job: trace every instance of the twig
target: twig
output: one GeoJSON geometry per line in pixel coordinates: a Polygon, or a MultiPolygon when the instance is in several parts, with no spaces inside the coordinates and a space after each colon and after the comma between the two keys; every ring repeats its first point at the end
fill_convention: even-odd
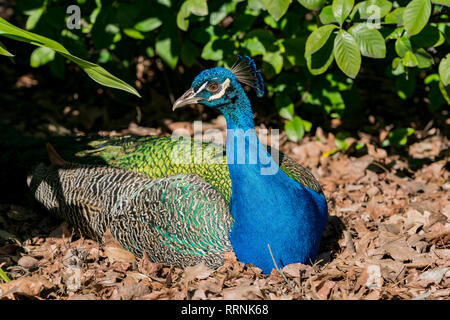
{"type": "Polygon", "coordinates": [[[348,230],[344,230],[344,234],[345,244],[346,248],[353,254],[357,253],[353,242],[352,237],[349,231],[348,230]]]}
{"type": "Polygon", "coordinates": [[[276,269],[284,279],[289,286],[292,290],[295,290],[293,286],[290,283],[282,271],[283,270],[280,270],[275,260],[271,249],[270,244],[268,244],[268,248],[272,259],[276,269]]]}

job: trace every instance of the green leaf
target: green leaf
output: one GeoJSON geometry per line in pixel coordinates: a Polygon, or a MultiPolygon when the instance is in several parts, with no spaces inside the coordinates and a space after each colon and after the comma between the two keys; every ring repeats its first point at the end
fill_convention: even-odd
{"type": "Polygon", "coordinates": [[[338,132],[335,137],[335,143],[336,147],[340,150],[347,150],[349,146],[348,142],[345,140],[350,137],[350,134],[347,132],[338,132]]]}
{"type": "Polygon", "coordinates": [[[424,83],[429,89],[428,95],[427,95],[430,102],[429,103],[430,107],[434,110],[439,110],[441,106],[443,106],[446,102],[444,95],[443,97],[443,92],[441,92],[440,87],[441,82],[439,76],[439,74],[435,73],[429,75],[424,79],[424,83]]]}
{"type": "Polygon", "coordinates": [[[332,34],[327,41],[323,47],[316,52],[306,57],[307,66],[312,75],[316,75],[323,74],[329,67],[332,63],[334,59],[333,51],[334,41],[336,37],[335,34],[332,34]]]}
{"type": "Polygon", "coordinates": [[[181,52],[181,59],[184,64],[189,67],[193,65],[195,62],[199,54],[198,51],[197,46],[196,46],[191,42],[189,40],[185,40],[182,47],[181,52]]]}
{"type": "Polygon", "coordinates": [[[0,268],[0,278],[2,281],[6,283],[11,281],[10,279],[3,270],[4,269],[0,268]]]}
{"type": "Polygon", "coordinates": [[[7,49],[1,41],[0,44],[0,55],[2,55],[10,57],[14,57],[14,55],[7,50],[7,49]]]}
{"type": "Polygon", "coordinates": [[[188,18],[191,14],[191,13],[198,16],[207,16],[208,12],[207,0],[186,0],[182,5],[177,15],[177,24],[180,29],[184,31],[187,31],[189,23],[188,18]]]}
{"type": "Polygon", "coordinates": [[[434,62],[433,58],[427,51],[422,48],[419,48],[414,54],[418,61],[418,67],[422,69],[424,69],[428,68],[432,66],[434,62]]]}
{"type": "Polygon", "coordinates": [[[139,40],[145,39],[145,36],[143,34],[136,30],[131,28],[125,28],[123,31],[126,35],[134,39],[139,40]]]}
{"type": "Polygon", "coordinates": [[[283,43],[285,50],[285,55],[290,64],[303,67],[306,65],[306,61],[304,55],[305,50],[306,38],[304,37],[299,37],[301,38],[297,38],[285,39],[283,43]]]}
{"type": "Polygon", "coordinates": [[[332,4],[332,8],[333,14],[336,19],[341,26],[345,20],[352,10],[354,5],[354,0],[333,0],[332,4]]]}
{"type": "Polygon", "coordinates": [[[397,39],[401,37],[403,35],[404,31],[404,27],[397,27],[385,37],[387,41],[388,40],[393,39],[397,39]]]}
{"type": "Polygon", "coordinates": [[[367,0],[358,4],[358,9],[359,15],[361,19],[367,19],[371,18],[376,19],[380,19],[384,17],[391,10],[392,6],[392,2],[385,0],[367,0]]]}
{"type": "Polygon", "coordinates": [[[414,67],[418,66],[419,63],[417,58],[416,57],[413,52],[409,51],[407,51],[402,59],[402,62],[404,66],[409,67],[414,67]]]}
{"type": "Polygon", "coordinates": [[[274,29],[278,29],[278,22],[270,15],[268,15],[264,17],[264,20],[265,24],[269,26],[274,29]]]}
{"type": "Polygon", "coordinates": [[[201,54],[202,59],[218,61],[223,59],[223,50],[217,50],[213,49],[213,45],[215,40],[208,42],[204,47],[201,54]]]}
{"type": "Polygon", "coordinates": [[[337,28],[337,26],[332,24],[328,25],[326,25],[319,28],[315,30],[311,33],[307,39],[306,43],[305,52],[305,57],[306,57],[316,52],[323,47],[323,46],[327,41],[331,34],[333,30],[337,28]]]}
{"type": "Polygon", "coordinates": [[[399,57],[404,57],[407,51],[412,51],[412,46],[409,38],[405,35],[396,40],[395,46],[395,50],[399,57]]]}
{"type": "Polygon", "coordinates": [[[367,57],[376,58],[384,58],[386,55],[386,48],[385,41],[383,37],[379,32],[379,31],[369,25],[365,24],[356,24],[348,30],[350,34],[354,37],[359,46],[362,55],[367,57]]]}
{"type": "Polygon", "coordinates": [[[442,94],[442,95],[446,101],[449,106],[450,104],[450,87],[449,85],[445,86],[444,85],[441,80],[440,82],[439,80],[439,88],[442,94]]]}
{"type": "Polygon", "coordinates": [[[268,52],[264,55],[263,56],[263,61],[270,65],[272,67],[276,74],[278,74],[281,72],[283,65],[283,57],[281,53],[282,52],[277,51],[275,52],[268,52]]]}
{"type": "Polygon", "coordinates": [[[445,38],[438,28],[430,25],[427,25],[421,32],[416,35],[410,37],[411,44],[417,48],[427,48],[436,47],[441,45],[445,42],[445,38]]]}
{"type": "Polygon", "coordinates": [[[384,140],[382,144],[384,146],[388,146],[392,145],[398,147],[406,145],[408,137],[412,135],[415,131],[413,128],[399,128],[401,129],[396,129],[390,132],[389,131],[388,139],[384,140]]]}
{"type": "Polygon", "coordinates": [[[55,59],[55,51],[51,49],[44,47],[40,47],[35,49],[32,53],[30,57],[30,63],[31,67],[36,68],[38,67],[46,64],[55,59]]]}
{"type": "Polygon", "coordinates": [[[398,57],[397,57],[393,59],[392,64],[392,74],[397,76],[404,73],[404,66],[402,62],[402,59],[398,57]]]}
{"type": "Polygon", "coordinates": [[[431,4],[430,0],[412,0],[406,7],[403,14],[403,20],[405,28],[409,35],[416,35],[424,28],[428,21],[431,13],[431,4]]]}
{"type": "Polygon", "coordinates": [[[178,60],[178,52],[174,52],[172,48],[173,43],[173,39],[171,37],[168,37],[164,38],[159,38],[157,39],[155,44],[155,48],[158,54],[167,65],[172,69],[176,67],[178,60]]]}
{"type": "Polygon", "coordinates": [[[312,10],[318,10],[322,8],[326,2],[326,0],[298,0],[298,2],[306,8],[312,10]]]}
{"type": "Polygon", "coordinates": [[[190,10],[192,14],[199,16],[204,16],[208,15],[208,11],[207,0],[188,0],[188,1],[190,4],[190,10]]]}
{"type": "Polygon", "coordinates": [[[223,19],[231,13],[235,11],[237,3],[238,2],[232,2],[228,3],[223,3],[221,7],[216,11],[210,13],[210,24],[212,25],[216,25],[220,23],[223,19]]]}
{"type": "Polygon", "coordinates": [[[404,7],[400,7],[395,9],[391,12],[386,15],[384,23],[387,24],[395,24],[399,25],[403,24],[403,14],[405,9],[404,7]]]}
{"type": "Polygon", "coordinates": [[[38,8],[28,13],[31,13],[28,18],[25,26],[27,30],[31,30],[35,28],[41,17],[44,12],[44,8],[38,8]]]}
{"type": "Polygon", "coordinates": [[[146,48],[146,53],[148,57],[152,58],[156,55],[155,54],[154,48],[153,48],[149,46],[149,47],[146,48]]]}
{"type": "Polygon", "coordinates": [[[11,24],[2,18],[0,18],[0,36],[5,36],[12,39],[33,44],[34,45],[47,48],[53,50],[79,65],[92,79],[103,85],[114,88],[126,91],[140,97],[137,91],[132,87],[114,76],[101,67],[95,64],[72,55],[66,48],[57,42],[48,38],[39,35],[19,28],[11,24]]]}
{"type": "Polygon", "coordinates": [[[338,66],[348,77],[355,78],[359,71],[361,64],[361,55],[359,47],[355,39],[347,32],[341,29],[338,33],[335,39],[334,44],[334,56],[336,60],[338,66]]]}
{"type": "Polygon", "coordinates": [[[136,23],[133,28],[141,32],[147,32],[152,31],[158,28],[162,24],[162,20],[161,20],[157,17],[151,17],[136,23]]]}
{"type": "Polygon", "coordinates": [[[240,43],[240,47],[249,50],[250,56],[263,55],[266,51],[266,50],[263,44],[258,38],[248,38],[250,39],[246,39],[240,43]]]}
{"type": "Polygon", "coordinates": [[[262,0],[262,2],[264,6],[271,16],[273,16],[277,21],[286,13],[288,8],[290,4],[290,0],[262,0]]]}
{"type": "Polygon", "coordinates": [[[114,38],[120,33],[120,28],[119,28],[116,14],[116,10],[110,5],[102,8],[95,20],[95,22],[91,30],[92,40],[94,44],[95,49],[101,49],[109,47],[114,42],[114,38]]]}
{"type": "Polygon", "coordinates": [[[332,7],[331,5],[327,5],[329,6],[325,6],[321,11],[319,15],[319,18],[322,24],[326,25],[327,24],[333,23],[337,23],[337,21],[333,14],[332,7]]]}
{"type": "Polygon", "coordinates": [[[439,65],[439,72],[440,78],[444,86],[448,86],[450,83],[450,54],[447,54],[445,58],[442,59],[439,65]]]}
{"type": "Polygon", "coordinates": [[[442,5],[449,7],[450,7],[450,0],[432,0],[431,2],[435,4],[442,5]]]}
{"type": "Polygon", "coordinates": [[[293,120],[294,118],[294,105],[292,101],[287,94],[280,94],[275,97],[275,106],[279,112],[280,116],[288,120],[293,120]]]}
{"type": "Polygon", "coordinates": [[[416,82],[415,77],[411,76],[411,75],[407,78],[405,74],[403,74],[396,78],[396,86],[397,94],[400,98],[404,100],[411,96],[414,92],[416,87],[416,82]]]}
{"type": "Polygon", "coordinates": [[[293,120],[291,121],[286,122],[285,127],[285,131],[288,138],[292,141],[296,142],[304,137],[305,129],[303,121],[299,116],[295,116],[293,120]]]}

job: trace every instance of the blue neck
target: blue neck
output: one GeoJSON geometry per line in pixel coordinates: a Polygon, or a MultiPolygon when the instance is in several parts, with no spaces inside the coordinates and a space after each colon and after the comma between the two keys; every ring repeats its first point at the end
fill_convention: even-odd
{"type": "Polygon", "coordinates": [[[227,120],[227,131],[226,149],[229,171],[232,184],[232,195],[230,205],[230,211],[234,219],[234,223],[230,235],[230,240],[238,259],[245,263],[252,263],[261,268],[265,273],[269,273],[274,266],[268,247],[270,245],[275,260],[280,267],[295,262],[309,263],[316,255],[327,214],[326,203],[323,197],[288,177],[278,166],[260,142],[254,128],[253,115],[248,98],[242,90],[233,104],[219,108],[227,120]]]}
{"type": "Polygon", "coordinates": [[[267,151],[266,147],[262,144],[256,134],[252,111],[249,100],[243,90],[238,90],[238,97],[235,104],[229,105],[220,109],[227,121],[227,136],[226,143],[227,157],[232,183],[233,185],[233,176],[238,175],[245,175],[252,171],[258,171],[263,174],[268,174],[270,168],[272,173],[276,173],[279,168],[267,151]]]}

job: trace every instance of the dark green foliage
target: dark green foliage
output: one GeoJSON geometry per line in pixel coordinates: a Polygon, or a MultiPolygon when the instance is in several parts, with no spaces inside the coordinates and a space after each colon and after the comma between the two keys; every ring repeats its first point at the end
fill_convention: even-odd
{"type": "MultiPolygon", "coordinates": [[[[25,0],[15,6],[16,14],[27,14],[26,27],[35,32],[49,37],[63,44],[72,53],[100,64],[115,74],[123,75],[127,81],[133,81],[136,56],[144,55],[153,60],[160,59],[181,80],[179,66],[183,65],[185,69],[217,65],[230,66],[235,60],[235,54],[245,54],[254,57],[262,68],[269,95],[264,106],[274,106],[284,120],[291,140],[299,140],[312,127],[302,119],[333,118],[355,118],[354,107],[360,104],[358,93],[365,82],[374,77],[388,77],[399,104],[414,97],[432,110],[437,110],[450,102],[448,95],[450,67],[448,55],[450,44],[449,2],[445,0],[390,1],[386,0],[274,0],[228,1],[182,0],[78,1],[83,21],[81,29],[68,30],[65,26],[67,2],[62,0],[37,1],[25,0]],[[424,81],[434,74],[439,74],[431,81],[424,81]]],[[[49,63],[55,76],[64,77],[64,65],[58,57],[38,47],[32,56],[33,67],[49,63]]],[[[376,89],[380,84],[375,81],[369,85],[376,89]]],[[[0,45],[0,53],[9,51],[0,45]]]]}

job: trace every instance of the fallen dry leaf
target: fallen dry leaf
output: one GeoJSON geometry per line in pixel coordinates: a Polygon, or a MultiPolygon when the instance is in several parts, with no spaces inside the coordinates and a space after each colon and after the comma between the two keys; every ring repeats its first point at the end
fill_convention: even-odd
{"type": "Polygon", "coordinates": [[[104,233],[102,240],[104,244],[104,251],[107,257],[113,262],[117,261],[122,262],[129,262],[131,263],[135,261],[135,256],[130,252],[123,248],[119,242],[114,238],[109,229],[104,233]]]}
{"type": "Polygon", "coordinates": [[[29,277],[23,277],[4,284],[0,284],[0,298],[13,295],[18,294],[26,296],[31,297],[39,296],[44,289],[50,289],[54,287],[52,283],[43,277],[41,276],[33,276],[29,277]]]}

